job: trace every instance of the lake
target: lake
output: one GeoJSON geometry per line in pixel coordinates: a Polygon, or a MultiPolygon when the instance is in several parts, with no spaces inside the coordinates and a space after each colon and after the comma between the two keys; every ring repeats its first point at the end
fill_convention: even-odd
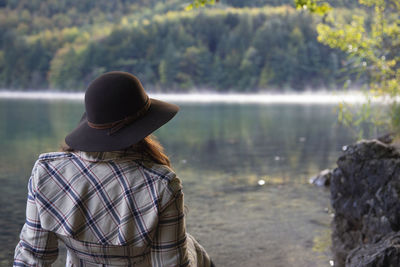
{"type": "MultiPolygon", "coordinates": [[[[187,211],[187,228],[207,250],[218,266],[262,266],[275,267],[282,266],[313,267],[330,266],[330,220],[329,193],[326,189],[313,187],[308,181],[310,177],[327,168],[333,168],[343,146],[356,140],[348,130],[336,124],[335,104],[257,103],[231,103],[227,102],[197,103],[178,103],[182,109],[173,120],[155,133],[164,146],[176,172],[183,182],[187,211]]],[[[18,241],[18,234],[24,222],[27,184],[33,164],[40,153],[57,150],[68,132],[75,127],[84,109],[82,101],[0,99],[0,177],[2,184],[0,191],[2,201],[0,216],[0,266],[11,266],[15,246],[18,241]]],[[[54,266],[62,266],[62,256],[54,266]]]]}

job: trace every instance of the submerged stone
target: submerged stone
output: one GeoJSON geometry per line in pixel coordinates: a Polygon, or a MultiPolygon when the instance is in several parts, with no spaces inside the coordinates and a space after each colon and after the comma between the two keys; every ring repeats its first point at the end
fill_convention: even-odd
{"type": "Polygon", "coordinates": [[[313,184],[319,186],[319,187],[328,186],[330,185],[331,175],[332,177],[332,171],[328,169],[324,169],[326,170],[321,171],[318,175],[314,176],[309,180],[311,184],[313,184]]]}

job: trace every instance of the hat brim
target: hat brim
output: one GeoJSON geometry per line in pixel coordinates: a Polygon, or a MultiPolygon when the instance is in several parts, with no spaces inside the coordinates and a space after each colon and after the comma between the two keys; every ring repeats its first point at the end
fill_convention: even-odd
{"type": "Polygon", "coordinates": [[[179,109],[177,105],[154,99],[151,99],[151,104],[146,114],[141,117],[132,123],[122,128],[111,135],[109,135],[109,129],[95,129],[88,126],[86,113],[84,113],[78,125],[71,133],[66,136],[65,141],[68,146],[74,149],[83,151],[94,152],[115,151],[125,149],[132,145],[137,143],[169,121],[175,116],[179,109]]]}

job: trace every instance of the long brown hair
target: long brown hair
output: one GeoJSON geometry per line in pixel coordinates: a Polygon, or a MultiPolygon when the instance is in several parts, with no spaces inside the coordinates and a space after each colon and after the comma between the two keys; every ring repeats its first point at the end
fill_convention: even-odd
{"type": "MultiPolygon", "coordinates": [[[[163,146],[161,145],[155,136],[151,135],[149,135],[137,143],[126,149],[124,151],[128,152],[129,151],[134,151],[140,153],[148,157],[153,161],[156,163],[164,165],[171,167],[170,161],[167,155],[165,154],[163,146]]],[[[72,152],[75,150],[74,149],[65,144],[61,146],[60,150],[63,152],[72,152]]]]}
{"type": "Polygon", "coordinates": [[[167,155],[165,154],[163,146],[160,143],[156,138],[155,136],[151,135],[149,135],[143,139],[138,143],[131,146],[128,150],[134,150],[134,151],[142,153],[149,157],[155,162],[159,164],[166,165],[169,167],[171,167],[170,161],[167,155]]]}

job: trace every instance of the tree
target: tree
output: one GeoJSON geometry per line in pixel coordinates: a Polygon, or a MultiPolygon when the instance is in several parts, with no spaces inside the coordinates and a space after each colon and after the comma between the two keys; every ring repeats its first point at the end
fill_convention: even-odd
{"type": "Polygon", "coordinates": [[[220,1],[218,0],[193,0],[193,2],[186,7],[186,10],[193,10],[191,9],[195,8],[203,7],[207,5],[212,5],[220,1]]]}
{"type": "Polygon", "coordinates": [[[324,44],[345,51],[348,56],[348,64],[350,71],[350,78],[362,79],[369,85],[366,91],[367,103],[360,108],[355,108],[345,103],[341,104],[339,108],[339,120],[346,125],[357,128],[360,136],[363,137],[362,125],[368,122],[392,131],[399,132],[400,126],[400,107],[398,100],[400,92],[400,0],[359,0],[360,6],[364,7],[360,14],[354,14],[348,22],[329,12],[330,6],[317,0],[295,0],[297,8],[305,8],[313,12],[325,15],[325,22],[317,25],[318,40],[324,44]],[[371,112],[370,101],[377,97],[388,102],[385,108],[371,112]]]}

